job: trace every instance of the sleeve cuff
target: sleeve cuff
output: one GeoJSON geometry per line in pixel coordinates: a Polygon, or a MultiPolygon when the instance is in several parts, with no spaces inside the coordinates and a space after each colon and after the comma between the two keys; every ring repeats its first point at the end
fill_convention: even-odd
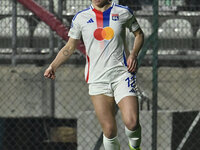
{"type": "Polygon", "coordinates": [[[133,32],[139,29],[140,27],[138,23],[136,22],[132,25],[131,29],[133,32]]]}
{"type": "Polygon", "coordinates": [[[82,36],[71,34],[69,31],[68,36],[74,39],[80,39],[81,37],[82,36]]]}

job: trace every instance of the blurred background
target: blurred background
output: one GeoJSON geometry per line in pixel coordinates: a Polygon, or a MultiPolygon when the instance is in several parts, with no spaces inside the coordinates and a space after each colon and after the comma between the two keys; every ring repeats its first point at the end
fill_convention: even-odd
{"type": "MultiPolygon", "coordinates": [[[[67,34],[73,17],[77,12],[90,6],[91,0],[0,0],[0,117],[0,150],[79,150],[103,150],[101,129],[95,116],[92,104],[88,95],[88,87],[84,80],[84,69],[85,61],[84,48],[81,42],[76,51],[71,57],[56,73],[57,78],[53,81],[44,78],[43,74],[47,66],[55,57],[60,48],[65,44],[68,39],[67,34]]],[[[139,90],[140,116],[140,121],[143,129],[142,134],[142,142],[141,146],[143,150],[199,150],[200,144],[200,71],[200,0],[115,0],[115,4],[128,5],[133,11],[145,35],[145,42],[138,59],[139,59],[139,69],[137,75],[139,90]]],[[[124,126],[121,119],[120,111],[116,115],[118,126],[118,133],[122,150],[127,150],[128,146],[127,139],[124,132],[124,126]]],[[[127,39],[130,51],[133,44],[134,37],[127,31],[127,39]]]]}

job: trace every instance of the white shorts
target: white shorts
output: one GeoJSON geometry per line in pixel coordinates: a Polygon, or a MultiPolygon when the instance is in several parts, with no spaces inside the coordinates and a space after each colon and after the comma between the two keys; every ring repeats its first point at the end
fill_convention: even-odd
{"type": "Polygon", "coordinates": [[[89,95],[97,95],[102,94],[107,96],[114,97],[116,103],[119,103],[121,99],[127,96],[137,96],[137,90],[136,79],[136,75],[132,74],[128,72],[126,72],[120,77],[118,81],[111,83],[90,83],[89,86],[89,95]]]}

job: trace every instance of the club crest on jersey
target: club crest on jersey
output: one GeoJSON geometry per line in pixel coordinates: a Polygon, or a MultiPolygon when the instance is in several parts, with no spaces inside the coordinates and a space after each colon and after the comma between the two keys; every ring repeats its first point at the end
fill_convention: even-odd
{"type": "Polygon", "coordinates": [[[119,14],[112,14],[112,20],[114,21],[118,21],[119,19],[119,14]]]}

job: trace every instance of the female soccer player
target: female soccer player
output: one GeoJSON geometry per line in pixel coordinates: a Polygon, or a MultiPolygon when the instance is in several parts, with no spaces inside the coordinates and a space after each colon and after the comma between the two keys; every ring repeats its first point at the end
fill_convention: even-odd
{"type": "Polygon", "coordinates": [[[67,60],[74,51],[77,45],[78,41],[82,36],[86,49],[86,55],[85,78],[86,81],[89,85],[89,94],[91,97],[97,117],[101,125],[103,132],[103,141],[105,150],[120,150],[120,145],[117,138],[117,129],[115,117],[115,104],[117,104],[121,112],[123,121],[125,125],[125,132],[129,140],[129,146],[131,150],[139,150],[141,141],[141,127],[139,123],[139,117],[138,102],[136,92],[135,74],[137,65],[137,58],[139,51],[142,46],[144,37],[143,33],[138,24],[131,10],[127,7],[115,4],[109,0],[92,0],[92,5],[88,8],[79,12],[74,16],[69,33],[69,39],[67,43],[60,51],[56,57],[46,70],[44,76],[48,78],[54,79],[56,69],[67,60]],[[125,33],[126,27],[135,35],[134,46],[130,53],[126,46],[125,33]]]}

